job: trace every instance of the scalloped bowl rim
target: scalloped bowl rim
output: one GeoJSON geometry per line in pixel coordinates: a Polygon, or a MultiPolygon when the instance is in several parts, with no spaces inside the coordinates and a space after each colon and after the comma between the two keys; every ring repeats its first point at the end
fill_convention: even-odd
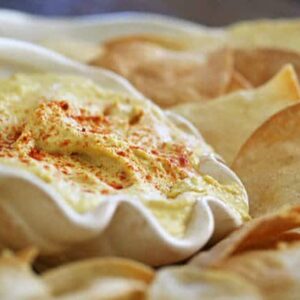
{"type": "MultiPolygon", "coordinates": [[[[153,236],[153,240],[158,240],[161,244],[156,246],[172,253],[178,253],[172,257],[152,259],[146,255],[138,259],[153,265],[158,265],[177,261],[188,257],[205,245],[220,228],[216,228],[215,224],[218,217],[213,212],[212,206],[221,214],[226,215],[232,230],[242,223],[241,218],[235,211],[231,209],[216,197],[210,196],[199,197],[193,213],[193,215],[197,213],[202,215],[204,219],[193,219],[187,226],[187,231],[183,238],[175,238],[162,229],[154,215],[139,202],[127,198],[123,196],[116,197],[114,203],[103,200],[96,209],[88,213],[80,215],[67,205],[62,198],[53,191],[51,187],[44,183],[34,175],[11,168],[0,165],[0,176],[1,180],[10,178],[25,181],[44,194],[56,208],[59,214],[65,217],[64,221],[68,221],[74,228],[74,236],[76,236],[76,230],[80,230],[83,235],[75,238],[72,243],[66,237],[52,241],[53,246],[51,252],[60,252],[70,244],[88,241],[99,236],[110,226],[117,208],[126,205],[139,212],[141,217],[145,220],[147,226],[153,236]],[[99,211],[103,212],[103,206],[107,207],[107,212],[106,223],[101,220],[96,221],[99,216],[99,211]],[[202,220],[208,220],[205,232],[202,220]],[[200,225],[202,230],[198,229],[200,225]]],[[[111,72],[101,70],[101,69],[82,65],[44,48],[25,42],[13,40],[5,38],[0,38],[0,61],[7,61],[6,67],[12,66],[13,70],[16,67],[22,68],[24,64],[28,66],[31,63],[34,70],[38,70],[41,64],[41,71],[47,70],[47,62],[52,70],[55,66],[55,62],[60,71],[70,72],[89,77],[95,80],[96,82],[115,81],[114,85],[128,93],[145,100],[142,95],[133,88],[127,81],[111,72]],[[22,58],[22,49],[26,49],[27,53],[31,50],[37,59],[33,61],[28,61],[27,56],[22,58]],[[15,63],[12,59],[16,59],[15,63]]],[[[211,172],[221,180],[237,182],[241,187],[242,184],[236,175],[226,166],[211,155],[206,155],[201,158],[208,169],[206,170],[208,174],[211,172]]],[[[247,201],[247,194],[243,189],[245,201],[247,201]]],[[[2,206],[5,200],[0,199],[0,203],[2,206]]],[[[20,203],[16,199],[15,204],[20,206],[20,203]]],[[[185,126],[190,123],[184,120],[185,126]]],[[[51,243],[50,238],[47,242],[51,243]]],[[[25,213],[30,213],[30,206],[29,211],[25,213]]],[[[128,254],[131,256],[136,254],[128,254]]]]}

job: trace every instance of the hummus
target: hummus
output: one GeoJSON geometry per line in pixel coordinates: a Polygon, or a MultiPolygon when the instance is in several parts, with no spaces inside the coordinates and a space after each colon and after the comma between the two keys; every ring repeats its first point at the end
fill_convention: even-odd
{"type": "Polygon", "coordinates": [[[126,96],[105,91],[91,81],[83,78],[66,75],[44,74],[18,74],[0,81],[0,164],[22,168],[34,174],[51,187],[78,213],[84,213],[94,209],[102,200],[113,201],[118,196],[135,201],[140,201],[152,212],[164,229],[174,236],[179,237],[183,236],[195,202],[204,195],[210,195],[218,197],[230,206],[244,218],[247,214],[248,207],[240,185],[222,185],[210,176],[199,173],[199,157],[209,147],[195,137],[182,131],[169,121],[164,112],[148,100],[132,99],[126,96]]]}

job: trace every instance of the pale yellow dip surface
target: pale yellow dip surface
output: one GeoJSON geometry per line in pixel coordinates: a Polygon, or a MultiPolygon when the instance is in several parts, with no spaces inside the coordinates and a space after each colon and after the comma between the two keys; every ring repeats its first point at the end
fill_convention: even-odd
{"type": "Polygon", "coordinates": [[[18,74],[9,79],[0,80],[0,164],[8,165],[22,168],[36,175],[59,193],[71,207],[79,213],[84,213],[94,208],[104,199],[112,198],[116,195],[142,202],[154,214],[161,225],[171,234],[178,237],[183,236],[196,199],[204,195],[215,195],[245,217],[248,211],[247,202],[239,185],[222,185],[208,175],[199,173],[199,158],[206,146],[195,137],[184,132],[171,123],[160,109],[149,101],[130,98],[105,91],[91,81],[78,77],[49,74],[18,74]]]}

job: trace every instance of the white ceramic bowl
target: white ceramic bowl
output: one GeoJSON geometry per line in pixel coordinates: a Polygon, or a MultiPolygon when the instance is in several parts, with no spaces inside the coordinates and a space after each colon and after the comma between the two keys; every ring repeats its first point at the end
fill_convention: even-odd
{"type": "MultiPolygon", "coordinates": [[[[115,255],[133,258],[151,265],[156,266],[176,262],[187,258],[196,252],[209,242],[217,241],[242,223],[241,216],[218,198],[210,196],[199,197],[194,209],[185,234],[182,238],[175,238],[166,232],[151,213],[141,202],[134,201],[126,196],[118,196],[113,202],[103,200],[96,209],[88,213],[80,214],[76,212],[66,204],[64,200],[48,185],[35,176],[27,172],[0,165],[0,245],[17,249],[34,244],[40,249],[42,256],[51,258],[60,256],[67,260],[92,256],[115,255]]],[[[7,76],[16,71],[32,71],[69,73],[81,75],[88,77],[99,83],[102,87],[127,93],[135,97],[144,98],[126,80],[110,72],[76,63],[56,53],[30,43],[0,38],[0,49],[1,77],[7,76]]],[[[241,182],[233,172],[208,151],[207,155],[201,157],[201,171],[212,176],[222,183],[237,183],[242,186],[241,182]]],[[[182,118],[172,115],[171,119],[187,132],[196,135],[198,134],[190,123],[182,118]]],[[[244,197],[247,202],[247,196],[244,190],[244,197]]],[[[202,139],[200,134],[197,138],[202,139]]]]}

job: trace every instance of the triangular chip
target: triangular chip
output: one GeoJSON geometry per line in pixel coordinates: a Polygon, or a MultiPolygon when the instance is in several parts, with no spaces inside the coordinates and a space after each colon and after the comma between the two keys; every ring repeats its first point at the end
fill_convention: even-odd
{"type": "Polygon", "coordinates": [[[36,250],[32,249],[28,249],[20,252],[15,255],[9,251],[4,251],[0,258],[0,299],[5,300],[19,300],[48,299],[47,297],[50,295],[47,287],[43,281],[32,271],[31,266],[32,261],[36,254],[36,250]]]}
{"type": "Polygon", "coordinates": [[[300,95],[298,80],[294,70],[289,64],[283,68],[275,77],[262,87],[253,90],[245,91],[239,91],[219,98],[204,105],[197,103],[186,104],[177,106],[173,110],[190,120],[199,130],[207,141],[225,160],[230,165],[240,148],[251,134],[269,117],[283,108],[299,101],[300,95]]]}
{"type": "Polygon", "coordinates": [[[296,243],[282,243],[278,245],[277,249],[271,250],[250,251],[240,255],[231,257],[220,266],[222,271],[228,270],[241,276],[257,287],[266,300],[295,300],[299,298],[300,292],[300,242],[296,243]]]}
{"type": "Polygon", "coordinates": [[[243,146],[233,164],[233,167],[240,177],[245,185],[250,198],[250,213],[255,217],[263,215],[270,212],[276,211],[286,206],[300,204],[300,179],[299,175],[300,161],[300,103],[281,111],[272,117],[259,128],[254,133],[243,146]]]}
{"type": "Polygon", "coordinates": [[[159,271],[152,285],[149,290],[149,295],[147,299],[152,300],[183,300],[181,299],[196,300],[263,300],[260,295],[258,289],[235,273],[219,270],[206,270],[197,268],[190,266],[185,266],[181,267],[171,267],[163,269],[159,271]]]}
{"type": "Polygon", "coordinates": [[[210,271],[214,270],[226,272],[232,272],[239,276],[257,288],[264,299],[281,300],[281,299],[292,300],[297,299],[300,292],[300,267],[299,263],[300,253],[300,234],[289,230],[300,228],[300,206],[298,206],[283,212],[266,216],[251,221],[207,252],[202,252],[189,263],[200,268],[209,267],[214,267],[210,271]]]}
{"type": "Polygon", "coordinates": [[[238,290],[240,299],[287,300],[297,300],[300,292],[300,234],[290,231],[300,227],[300,205],[285,211],[275,214],[262,217],[249,222],[208,251],[200,254],[190,262],[188,266],[173,268],[168,268],[159,272],[150,290],[151,299],[170,299],[183,299],[185,294],[188,299],[235,299],[238,290]]]}
{"type": "Polygon", "coordinates": [[[145,299],[146,291],[154,276],[153,270],[149,267],[137,262],[131,260],[118,258],[100,258],[86,260],[68,264],[50,270],[40,275],[36,274],[30,267],[36,255],[35,249],[29,249],[20,252],[15,255],[9,251],[5,251],[0,258],[0,300],[25,300],[46,299],[50,300],[54,299],[67,300],[119,300],[132,299],[141,300],[145,299]]]}
{"type": "Polygon", "coordinates": [[[147,287],[145,283],[135,280],[129,279],[124,280],[123,278],[103,278],[103,279],[92,281],[89,284],[86,289],[75,289],[71,292],[48,299],[43,299],[46,300],[105,300],[145,300],[145,295],[147,287]]]}
{"type": "Polygon", "coordinates": [[[279,242],[282,241],[299,241],[300,236],[296,233],[288,232],[291,230],[300,227],[300,206],[296,206],[286,211],[283,211],[278,213],[265,216],[250,221],[220,242],[210,250],[205,252],[201,252],[191,260],[190,264],[203,267],[206,266],[217,266],[230,257],[237,254],[256,249],[262,249],[271,248],[279,242]]]}
{"type": "Polygon", "coordinates": [[[46,272],[42,276],[43,280],[49,287],[54,295],[59,297],[59,299],[135,299],[144,299],[147,286],[152,281],[154,274],[152,269],[140,263],[125,259],[117,258],[96,258],[69,264],[58,267],[46,272]]]}
{"type": "Polygon", "coordinates": [[[287,50],[267,48],[256,48],[254,49],[234,49],[234,68],[247,80],[255,87],[262,85],[275,75],[284,65],[291,63],[300,79],[300,51],[299,53],[287,50]]]}
{"type": "Polygon", "coordinates": [[[212,52],[203,52],[195,53],[171,50],[151,41],[130,39],[124,41],[108,43],[104,45],[102,54],[90,64],[109,69],[121,75],[126,78],[139,90],[159,105],[163,107],[169,107],[178,104],[188,102],[203,102],[216,97],[224,93],[231,79],[233,60],[232,54],[230,50],[222,48],[212,52]]]}

